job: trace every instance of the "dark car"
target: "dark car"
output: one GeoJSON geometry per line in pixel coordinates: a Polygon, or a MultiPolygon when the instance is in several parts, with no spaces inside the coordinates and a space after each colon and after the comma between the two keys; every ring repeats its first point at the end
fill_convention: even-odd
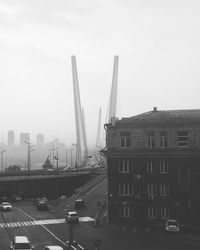
{"type": "Polygon", "coordinates": [[[75,201],[75,209],[80,209],[85,207],[85,203],[83,199],[78,199],[76,200],[75,201]]]}
{"type": "Polygon", "coordinates": [[[39,211],[40,210],[48,210],[47,202],[42,200],[41,200],[39,201],[38,201],[37,205],[36,205],[39,211]]]}

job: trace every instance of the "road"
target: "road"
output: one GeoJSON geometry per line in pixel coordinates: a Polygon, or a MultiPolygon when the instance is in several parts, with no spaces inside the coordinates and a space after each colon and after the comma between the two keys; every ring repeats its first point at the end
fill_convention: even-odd
{"type": "MultiPolygon", "coordinates": [[[[162,232],[125,232],[121,229],[108,225],[105,218],[100,222],[99,227],[95,227],[93,219],[96,215],[98,211],[97,205],[97,201],[104,201],[106,190],[106,182],[104,182],[99,184],[83,196],[86,203],[86,208],[79,210],[80,223],[74,224],[73,228],[74,234],[74,239],[80,243],[85,249],[91,250],[95,249],[94,243],[96,239],[100,239],[102,243],[102,247],[99,249],[110,250],[134,250],[151,250],[155,249],[160,250],[193,250],[200,249],[200,237],[196,237],[180,234],[169,234],[162,232]]],[[[55,205],[55,201],[50,201],[50,211],[38,211],[31,201],[20,201],[13,204],[13,210],[10,212],[3,212],[3,217],[0,218],[0,250],[9,249],[10,237],[16,235],[27,235],[34,247],[35,250],[42,250],[45,245],[60,245],[65,249],[69,249],[66,243],[69,238],[69,225],[64,220],[64,207],[72,211],[74,204],[74,202],[69,203],[70,199],[62,201],[57,205],[55,205]],[[7,227],[2,223],[7,222],[7,227]]]]}

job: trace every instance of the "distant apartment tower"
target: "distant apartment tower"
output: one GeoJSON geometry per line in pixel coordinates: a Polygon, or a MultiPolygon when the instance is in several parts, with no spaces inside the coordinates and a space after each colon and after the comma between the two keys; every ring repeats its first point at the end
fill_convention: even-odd
{"type": "Polygon", "coordinates": [[[42,145],[40,146],[44,145],[44,135],[40,133],[40,134],[37,135],[36,140],[37,145],[42,145]]]}
{"type": "Polygon", "coordinates": [[[20,133],[20,146],[24,146],[25,142],[24,144],[24,141],[29,142],[30,142],[30,137],[29,133],[20,133]]]}
{"type": "Polygon", "coordinates": [[[8,133],[8,146],[14,146],[15,142],[15,134],[14,130],[9,130],[8,133]]]}

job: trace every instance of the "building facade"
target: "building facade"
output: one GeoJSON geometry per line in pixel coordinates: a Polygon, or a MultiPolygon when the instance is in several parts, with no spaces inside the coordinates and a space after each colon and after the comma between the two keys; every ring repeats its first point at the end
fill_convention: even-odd
{"type": "Polygon", "coordinates": [[[15,142],[15,134],[14,130],[9,130],[8,133],[8,147],[10,147],[14,146],[15,142]]]}
{"type": "Polygon", "coordinates": [[[200,187],[200,110],[170,110],[160,111],[155,108],[151,111],[128,118],[123,118],[120,120],[113,119],[112,123],[105,124],[106,134],[106,147],[102,152],[105,156],[107,160],[108,178],[108,222],[126,226],[155,224],[153,225],[163,225],[166,218],[177,219],[182,225],[191,225],[195,226],[200,225],[200,197],[199,193],[200,187]]]}

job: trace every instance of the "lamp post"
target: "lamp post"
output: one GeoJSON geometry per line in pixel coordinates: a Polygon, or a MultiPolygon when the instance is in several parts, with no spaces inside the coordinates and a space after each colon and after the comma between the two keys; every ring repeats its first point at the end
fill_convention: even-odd
{"type": "Polygon", "coordinates": [[[28,148],[28,163],[27,161],[28,165],[27,163],[28,167],[27,165],[28,174],[30,172],[31,168],[31,152],[34,151],[33,147],[34,146],[30,144],[32,143],[25,141],[23,141],[27,144],[28,148]]]}
{"type": "Polygon", "coordinates": [[[3,173],[4,170],[3,165],[3,155],[6,151],[6,149],[1,148],[1,172],[3,173]]]}
{"type": "Polygon", "coordinates": [[[58,159],[59,161],[58,154],[58,149],[57,147],[56,156],[54,156],[54,157],[56,161],[56,168],[57,174],[56,187],[56,193],[58,199],[59,197],[59,189],[58,184],[59,186],[58,175],[58,168],[59,170],[58,165],[58,159]]]}
{"type": "Polygon", "coordinates": [[[53,169],[54,167],[54,158],[55,160],[54,151],[57,150],[59,149],[57,147],[54,147],[50,150],[52,150],[52,159],[53,169]]]}
{"type": "Polygon", "coordinates": [[[77,153],[78,155],[77,148],[77,144],[73,143],[72,142],[72,146],[74,146],[76,151],[75,152],[75,169],[77,166],[77,153]]]}

